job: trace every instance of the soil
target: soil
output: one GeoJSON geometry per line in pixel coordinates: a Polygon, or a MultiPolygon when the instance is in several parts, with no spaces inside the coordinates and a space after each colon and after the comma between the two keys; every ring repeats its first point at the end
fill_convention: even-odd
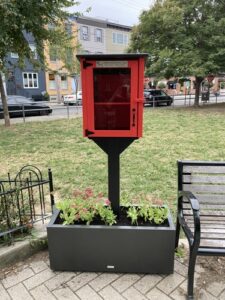
{"type": "Polygon", "coordinates": [[[200,275],[197,279],[197,286],[198,286],[196,290],[196,299],[198,299],[198,295],[200,294],[200,290],[201,288],[205,289],[214,282],[219,282],[224,281],[225,260],[225,257],[219,257],[213,256],[215,257],[209,257],[205,256],[203,257],[199,257],[197,258],[197,262],[203,269],[200,275]]]}

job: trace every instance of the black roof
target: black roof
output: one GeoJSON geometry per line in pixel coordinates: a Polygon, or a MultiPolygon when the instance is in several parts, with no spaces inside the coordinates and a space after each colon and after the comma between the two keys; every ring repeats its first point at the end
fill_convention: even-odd
{"type": "Polygon", "coordinates": [[[147,53],[130,53],[126,54],[122,53],[123,54],[78,54],[77,57],[78,59],[83,58],[90,60],[113,60],[136,59],[140,57],[144,57],[145,59],[149,56],[148,55],[147,53]]]}

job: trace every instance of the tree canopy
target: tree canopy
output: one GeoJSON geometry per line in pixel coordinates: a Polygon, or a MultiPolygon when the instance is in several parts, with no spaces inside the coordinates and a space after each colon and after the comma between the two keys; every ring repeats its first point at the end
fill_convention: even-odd
{"type": "Polygon", "coordinates": [[[130,51],[149,52],[149,57],[147,74],[156,74],[159,76],[167,78],[174,76],[178,77],[183,76],[195,76],[196,80],[196,91],[195,104],[198,105],[200,85],[205,76],[217,74],[225,69],[225,1],[221,0],[157,0],[150,9],[143,12],[140,17],[140,23],[134,28],[132,33],[130,51]]]}
{"type": "Polygon", "coordinates": [[[63,25],[70,15],[67,9],[79,3],[74,0],[23,0],[1,0],[0,3],[0,81],[0,89],[4,112],[6,126],[10,125],[6,99],[3,86],[2,74],[5,70],[5,64],[8,52],[18,53],[19,59],[19,63],[21,66],[26,58],[34,62],[33,52],[32,52],[26,39],[24,33],[32,34],[35,42],[37,53],[39,58],[38,63],[44,65],[44,55],[43,46],[47,43],[51,45],[60,46],[61,49],[64,46],[68,49],[72,47],[70,43],[71,37],[67,34],[64,26],[63,25]]]}

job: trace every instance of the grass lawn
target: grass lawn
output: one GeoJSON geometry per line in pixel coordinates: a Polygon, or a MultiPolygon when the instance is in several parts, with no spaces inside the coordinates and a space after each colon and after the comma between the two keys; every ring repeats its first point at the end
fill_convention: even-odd
{"type": "MultiPolygon", "coordinates": [[[[121,156],[121,198],[131,198],[140,193],[151,194],[168,202],[171,207],[175,204],[177,191],[177,172],[176,161],[181,159],[196,160],[225,160],[225,105],[219,106],[207,106],[197,109],[192,108],[180,109],[156,109],[146,108],[144,118],[144,137],[134,142],[121,156]]],[[[107,157],[94,142],[82,137],[82,126],[81,118],[44,122],[36,122],[13,125],[8,130],[1,124],[0,129],[0,178],[6,177],[8,171],[14,175],[20,168],[27,164],[37,165],[46,175],[48,166],[52,169],[56,199],[69,197],[74,189],[84,189],[91,186],[96,192],[102,192],[107,196],[107,157]]]]}

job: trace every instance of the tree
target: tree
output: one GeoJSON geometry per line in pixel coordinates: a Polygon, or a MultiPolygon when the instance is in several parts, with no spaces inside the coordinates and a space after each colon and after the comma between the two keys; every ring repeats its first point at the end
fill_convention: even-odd
{"type": "Polygon", "coordinates": [[[140,16],[140,22],[133,30],[129,52],[136,51],[145,52],[149,53],[148,67],[147,72],[152,74],[153,73],[166,78],[172,77],[195,76],[196,93],[195,96],[195,105],[199,105],[200,86],[204,78],[209,75],[215,75],[220,71],[224,71],[225,65],[225,1],[221,0],[157,0],[154,5],[148,11],[144,11],[140,16]]]}
{"type": "Polygon", "coordinates": [[[78,4],[75,0],[25,0],[0,0],[0,18],[1,22],[0,29],[0,90],[3,107],[5,122],[5,126],[10,126],[10,122],[6,98],[5,92],[3,86],[2,74],[6,71],[5,66],[7,55],[10,52],[18,53],[19,59],[19,65],[22,66],[26,58],[35,64],[33,54],[25,38],[24,33],[25,32],[32,34],[34,38],[39,59],[39,67],[44,65],[45,58],[43,48],[44,44],[48,43],[52,45],[57,45],[69,47],[69,42],[71,37],[67,34],[64,26],[62,26],[69,16],[67,9],[78,4]],[[49,24],[51,24],[51,29],[49,29],[49,24]]]}

